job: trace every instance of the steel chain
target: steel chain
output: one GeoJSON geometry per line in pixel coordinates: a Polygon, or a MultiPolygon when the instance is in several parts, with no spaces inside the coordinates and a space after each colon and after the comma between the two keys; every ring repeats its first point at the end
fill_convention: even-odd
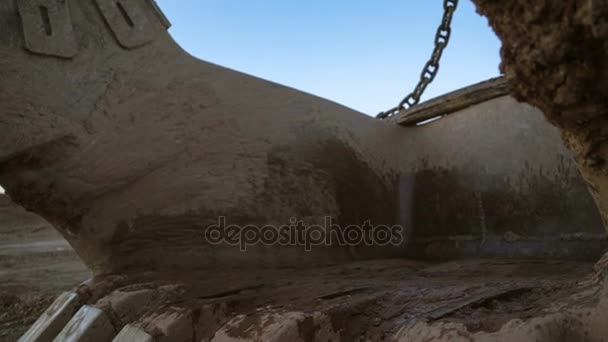
{"type": "Polygon", "coordinates": [[[430,59],[426,64],[421,73],[419,82],[413,91],[409,94],[400,102],[398,106],[384,112],[379,113],[376,117],[382,119],[394,116],[401,110],[406,110],[418,104],[421,96],[430,83],[435,79],[439,69],[439,63],[444,50],[448,45],[451,34],[451,25],[452,19],[458,4],[458,0],[444,0],[444,14],[441,23],[438,28],[435,37],[435,47],[430,59]]]}

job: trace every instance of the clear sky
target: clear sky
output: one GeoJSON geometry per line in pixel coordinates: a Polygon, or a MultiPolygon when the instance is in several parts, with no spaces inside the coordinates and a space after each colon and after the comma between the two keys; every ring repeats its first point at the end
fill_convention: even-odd
{"type": "MultiPolygon", "coordinates": [[[[305,0],[156,0],[172,23],[171,34],[189,53],[205,60],[321,96],[371,115],[395,105],[415,86],[422,68],[432,52],[434,35],[443,12],[443,0],[305,0]]],[[[499,53],[500,43],[487,24],[486,19],[477,15],[471,0],[461,0],[454,19],[451,42],[443,56],[439,74],[423,98],[427,99],[498,75],[499,53]]]]}

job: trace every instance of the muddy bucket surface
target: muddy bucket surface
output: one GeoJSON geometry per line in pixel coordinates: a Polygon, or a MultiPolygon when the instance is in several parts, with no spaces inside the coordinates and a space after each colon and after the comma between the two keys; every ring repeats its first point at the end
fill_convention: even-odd
{"type": "Polygon", "coordinates": [[[400,177],[400,216],[412,229],[412,239],[408,255],[443,259],[471,257],[558,258],[577,260],[597,260],[606,248],[606,236],[600,216],[574,161],[563,144],[557,129],[548,123],[540,111],[501,92],[505,82],[498,78],[440,97],[422,105],[422,110],[396,119],[406,126],[401,153],[402,173],[400,177]],[[438,114],[443,114],[471,99],[475,100],[474,104],[443,116],[437,120],[417,126],[415,124],[438,114]]]}
{"type": "MultiPolygon", "coordinates": [[[[399,141],[398,222],[409,229],[410,237],[398,258],[352,262],[324,267],[272,270],[225,270],[189,273],[187,280],[180,277],[169,279],[141,278],[134,284],[117,285],[100,299],[80,298],[78,307],[71,308],[60,323],[48,314],[42,316],[23,338],[76,331],[83,336],[105,336],[116,340],[163,340],[258,341],[263,340],[308,341],[390,340],[394,341],[453,340],[459,336],[472,341],[555,340],[564,336],[576,338],[588,330],[592,336],[602,336],[597,324],[605,311],[605,300],[594,306],[601,292],[596,281],[588,281],[593,269],[589,261],[596,259],[607,245],[599,217],[583,182],[554,129],[546,123],[538,110],[501,95],[467,107],[425,125],[401,127],[399,141]],[[171,307],[156,306],[160,299],[171,303],[171,307]],[[573,307],[577,315],[564,312],[563,307],[573,307]]],[[[70,298],[79,298],[83,292],[64,294],[70,298]]]]}

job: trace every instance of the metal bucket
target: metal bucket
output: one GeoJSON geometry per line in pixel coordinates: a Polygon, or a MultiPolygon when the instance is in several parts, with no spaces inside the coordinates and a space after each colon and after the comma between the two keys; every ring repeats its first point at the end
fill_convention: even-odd
{"type": "Polygon", "coordinates": [[[402,223],[411,228],[411,240],[408,254],[413,257],[444,259],[471,257],[546,258],[578,260],[598,260],[607,245],[606,234],[600,216],[574,161],[563,144],[558,130],[547,122],[540,111],[509,96],[503,80],[496,79],[432,100],[414,113],[406,113],[396,120],[407,126],[401,150],[400,203],[399,213],[402,223]],[[437,120],[423,124],[438,114],[445,114],[437,120]]]}

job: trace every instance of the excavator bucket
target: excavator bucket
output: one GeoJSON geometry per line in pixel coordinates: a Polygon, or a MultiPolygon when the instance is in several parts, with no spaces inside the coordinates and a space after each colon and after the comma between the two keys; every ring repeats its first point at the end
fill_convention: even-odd
{"type": "Polygon", "coordinates": [[[555,341],[608,336],[601,318],[607,309],[600,276],[591,267],[606,249],[606,236],[597,208],[558,134],[537,109],[515,101],[507,94],[504,80],[494,80],[441,97],[389,121],[380,121],[323,99],[195,59],[180,49],[166,32],[169,23],[152,1],[87,0],[81,1],[18,0],[0,3],[0,182],[14,202],[48,220],[68,242],[94,276],[73,291],[62,294],[20,339],[24,341],[331,341],[379,340],[418,341],[437,339],[555,341]]]}
{"type": "Polygon", "coordinates": [[[407,205],[401,207],[401,214],[408,217],[407,226],[413,227],[413,236],[407,251],[413,256],[445,260],[466,257],[549,258],[596,261],[605,251],[606,237],[601,218],[575,163],[561,141],[558,130],[547,123],[541,112],[526,104],[517,102],[507,94],[507,85],[505,79],[497,78],[431,100],[395,119],[397,123],[406,126],[405,133],[409,138],[401,148],[400,194],[407,205]]]}

